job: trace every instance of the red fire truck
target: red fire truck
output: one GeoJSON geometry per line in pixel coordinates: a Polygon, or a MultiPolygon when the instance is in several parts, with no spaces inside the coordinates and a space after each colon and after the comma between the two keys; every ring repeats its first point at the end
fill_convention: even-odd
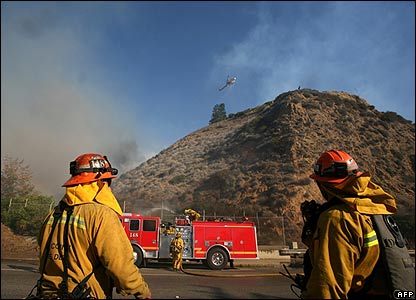
{"type": "Polygon", "coordinates": [[[168,226],[161,223],[161,219],[156,216],[143,216],[139,214],[125,213],[120,218],[125,231],[133,247],[135,260],[135,264],[139,267],[146,263],[147,260],[155,260],[159,261],[171,259],[170,254],[170,245],[172,240],[175,236],[176,232],[181,232],[184,241],[183,260],[190,260],[202,262],[212,269],[219,270],[224,268],[228,262],[232,263],[234,259],[258,259],[258,253],[256,229],[254,222],[249,222],[245,217],[241,222],[224,220],[206,221],[198,221],[187,218],[177,218],[174,225],[168,226]]]}

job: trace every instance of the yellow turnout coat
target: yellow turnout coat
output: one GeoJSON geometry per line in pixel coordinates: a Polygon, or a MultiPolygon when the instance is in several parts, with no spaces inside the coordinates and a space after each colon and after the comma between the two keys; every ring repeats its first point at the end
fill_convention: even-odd
{"type": "MultiPolygon", "coordinates": [[[[70,218],[68,237],[69,246],[68,269],[68,291],[72,291],[76,285],[92,272],[94,273],[87,282],[86,286],[91,288],[91,296],[101,300],[110,297],[114,286],[121,295],[133,295],[137,298],[149,298],[151,294],[147,284],[133,261],[133,250],[116,213],[122,213],[106,182],[95,182],[91,184],[67,188],[66,194],[62,201],[73,207],[73,212],[70,218]]],[[[64,252],[64,228],[67,217],[66,210],[52,234],[48,257],[46,255],[47,240],[52,231],[53,211],[47,216],[40,232],[39,241],[41,251],[39,265],[41,270],[45,260],[47,260],[41,285],[42,294],[48,297],[58,297],[58,286],[62,282],[63,266],[62,256],[64,252]]]]}
{"type": "MultiPolygon", "coordinates": [[[[351,292],[359,293],[374,270],[380,255],[380,248],[371,218],[371,214],[393,214],[396,210],[395,199],[380,187],[372,182],[368,173],[358,176],[353,176],[341,186],[320,183],[321,190],[330,199],[336,198],[343,201],[323,211],[319,217],[311,246],[309,247],[312,271],[306,287],[306,291],[302,291],[301,298],[308,299],[346,299],[351,292]]],[[[379,278],[373,278],[372,290],[366,291],[366,295],[383,295],[387,294],[385,280],[378,281],[379,278]]]]}

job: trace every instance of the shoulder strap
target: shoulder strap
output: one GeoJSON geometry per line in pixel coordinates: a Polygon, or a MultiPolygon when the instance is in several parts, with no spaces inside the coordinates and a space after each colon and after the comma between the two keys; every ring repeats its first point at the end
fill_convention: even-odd
{"type": "Polygon", "coordinates": [[[69,206],[62,202],[62,205],[66,211],[67,212],[64,230],[64,238],[65,238],[63,247],[64,249],[63,259],[62,259],[64,270],[63,275],[63,279],[59,287],[63,299],[69,299],[70,297],[68,289],[68,254],[69,248],[68,235],[70,220],[73,211],[73,207],[69,206]]]}
{"type": "Polygon", "coordinates": [[[59,205],[55,207],[55,210],[53,214],[53,219],[52,228],[47,241],[46,246],[45,258],[44,258],[41,270],[41,278],[42,280],[45,268],[49,253],[51,241],[56,225],[58,221],[61,217],[63,213],[59,205]]]}
{"type": "Polygon", "coordinates": [[[40,297],[41,287],[42,279],[43,281],[44,272],[46,265],[48,259],[51,241],[54,232],[59,219],[61,218],[63,212],[62,211],[60,205],[59,205],[55,207],[53,215],[52,214],[53,218],[52,228],[47,240],[46,245],[45,255],[43,260],[41,269],[40,270],[41,276],[36,285],[32,290],[29,295],[31,295],[35,287],[37,288],[37,295],[38,299],[40,297]]]}
{"type": "Polygon", "coordinates": [[[412,260],[410,256],[399,228],[397,224],[391,215],[372,215],[372,218],[379,242],[380,250],[380,258],[386,270],[387,281],[391,292],[390,297],[395,299],[393,294],[396,290],[405,291],[415,291],[415,271],[412,260]]]}

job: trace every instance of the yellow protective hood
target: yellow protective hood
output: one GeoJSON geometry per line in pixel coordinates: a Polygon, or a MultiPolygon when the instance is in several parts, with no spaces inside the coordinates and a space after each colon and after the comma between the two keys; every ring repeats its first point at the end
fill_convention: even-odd
{"type": "Polygon", "coordinates": [[[367,171],[359,176],[353,176],[345,183],[337,185],[321,182],[319,183],[321,188],[329,195],[337,198],[348,204],[359,212],[365,214],[391,214],[396,212],[397,208],[395,199],[391,195],[387,193],[379,186],[371,181],[371,177],[367,171]]]}
{"type": "Polygon", "coordinates": [[[122,215],[122,211],[120,206],[117,200],[109,187],[107,182],[99,180],[91,183],[85,184],[79,184],[75,186],[70,186],[66,188],[66,193],[62,200],[70,206],[91,202],[96,202],[107,206],[114,210],[117,214],[122,215]]]}

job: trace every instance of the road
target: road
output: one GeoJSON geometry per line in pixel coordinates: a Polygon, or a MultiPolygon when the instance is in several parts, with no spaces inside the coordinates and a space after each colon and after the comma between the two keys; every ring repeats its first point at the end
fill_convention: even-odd
{"type": "MultiPolygon", "coordinates": [[[[184,269],[188,272],[196,273],[204,276],[198,276],[173,272],[168,264],[150,264],[145,268],[141,268],[141,272],[151,288],[153,299],[298,299],[290,289],[291,280],[278,274],[283,270],[282,266],[239,266],[218,271],[209,270],[198,264],[184,264],[184,269]],[[224,277],[226,276],[238,276],[236,277],[224,277]]],[[[21,299],[26,297],[35,284],[39,277],[36,261],[1,260],[1,299],[21,299]]],[[[124,297],[114,292],[113,299],[134,299],[133,296],[124,297]]],[[[293,273],[302,271],[298,269],[289,269],[293,273]]]]}

